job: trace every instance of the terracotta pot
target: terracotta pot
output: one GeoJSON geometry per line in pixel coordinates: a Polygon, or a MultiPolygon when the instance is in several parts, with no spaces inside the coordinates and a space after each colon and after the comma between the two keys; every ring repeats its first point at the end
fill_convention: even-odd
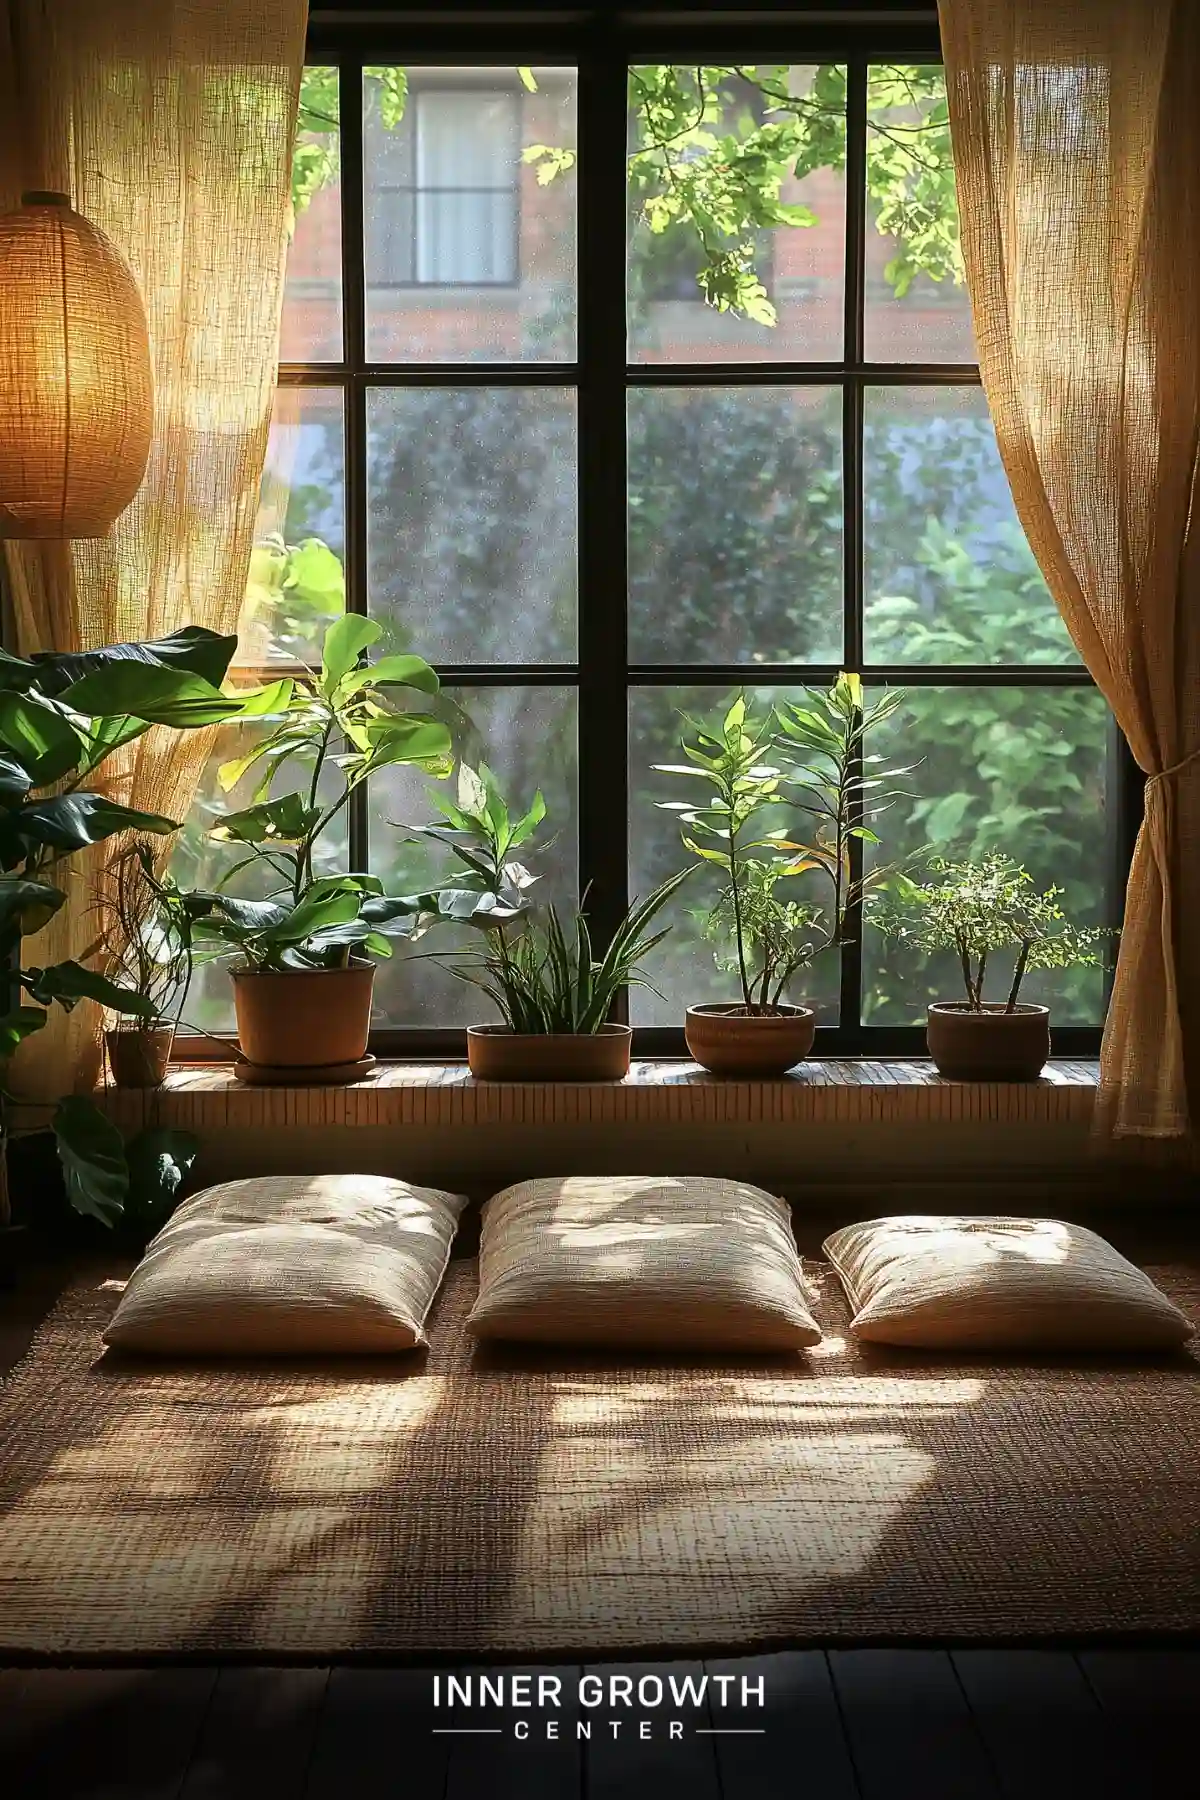
{"type": "Polygon", "coordinates": [[[783,1006],[775,1013],[753,1014],[734,1004],[716,1004],[688,1007],[685,1019],[685,1039],[693,1060],[713,1074],[735,1076],[779,1076],[804,1060],[812,1048],[815,1032],[815,1012],[807,1007],[783,1006]]]}
{"type": "Polygon", "coordinates": [[[1021,1004],[1011,1013],[1005,1012],[1003,1003],[986,1003],[983,1011],[972,1011],[964,1002],[932,1003],[928,1009],[927,1042],[931,1058],[941,1075],[962,1080],[1037,1080],[1051,1054],[1048,1007],[1021,1004]]]}
{"type": "Polygon", "coordinates": [[[253,1063],[296,1068],[356,1063],[364,1056],[368,1044],[375,965],[361,961],[340,969],[281,971],[232,971],[239,1043],[244,1056],[253,1063]]]}
{"type": "Polygon", "coordinates": [[[621,1080],[628,1074],[630,1065],[631,1027],[619,1024],[604,1024],[593,1034],[515,1034],[502,1025],[486,1025],[467,1028],[468,1064],[472,1075],[477,1079],[522,1081],[621,1080]]]}
{"type": "Polygon", "coordinates": [[[119,1088],[145,1088],[161,1086],[166,1077],[176,1028],[170,1023],[160,1023],[152,1026],[119,1026],[104,1032],[109,1065],[114,1085],[119,1088]]]}

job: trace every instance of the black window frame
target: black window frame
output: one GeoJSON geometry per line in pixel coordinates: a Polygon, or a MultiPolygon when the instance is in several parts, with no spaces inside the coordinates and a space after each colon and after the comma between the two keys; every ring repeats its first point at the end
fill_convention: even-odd
{"type": "MultiPolygon", "coordinates": [[[[343,127],[360,121],[363,64],[570,67],[578,71],[578,336],[575,362],[533,363],[446,362],[371,363],[366,352],[363,132],[344,128],[341,139],[343,360],[280,366],[280,386],[341,388],[345,409],[346,605],[350,611],[367,612],[367,399],[370,388],[392,386],[520,385],[575,388],[579,418],[578,661],[571,664],[437,665],[447,689],[502,685],[575,687],[578,699],[578,873],[596,939],[605,941],[628,904],[628,755],[613,768],[613,713],[625,718],[632,687],[685,684],[803,685],[834,678],[837,666],[781,664],[636,665],[627,661],[626,394],[630,386],[839,384],[843,392],[844,646],[840,667],[904,685],[1095,686],[1081,665],[865,666],[863,638],[863,405],[868,386],[978,384],[973,366],[867,362],[863,357],[867,65],[892,60],[941,61],[936,19],[931,10],[890,20],[884,14],[802,17],[758,12],[746,19],[654,9],[455,19],[453,2],[436,17],[390,12],[386,21],[321,11],[310,18],[306,61],[339,67],[343,127]],[[628,363],[623,289],[614,293],[613,271],[625,267],[627,216],[625,145],[627,67],[640,62],[719,61],[735,51],[740,61],[841,62],[847,67],[845,338],[841,362],[628,363]]],[[[861,942],[858,933],[842,953],[840,1023],[818,1029],[814,1055],[923,1055],[924,1027],[863,1025],[861,942]]],[[[1116,925],[1141,809],[1141,781],[1119,730],[1111,723],[1106,798],[1109,886],[1116,925]]],[[[371,1036],[376,1054],[438,1061],[464,1058],[463,1029],[379,1027],[371,1036]]],[[[681,1025],[635,1029],[634,1056],[686,1056],[681,1025]]],[[[349,821],[351,866],[367,867],[368,796],[357,793],[349,821]]],[[[1095,1054],[1102,1034],[1098,1026],[1055,1028],[1058,1054],[1095,1054]]],[[[213,1055],[198,1042],[183,1054],[213,1055]]]]}

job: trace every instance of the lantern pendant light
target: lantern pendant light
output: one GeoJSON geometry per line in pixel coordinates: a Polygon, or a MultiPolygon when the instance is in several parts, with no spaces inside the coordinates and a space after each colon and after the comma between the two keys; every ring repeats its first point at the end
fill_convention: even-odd
{"type": "Polygon", "coordinates": [[[0,216],[0,538],[77,539],[104,537],[136,494],[145,473],[153,426],[153,393],[146,316],[132,272],[107,236],[72,208],[65,193],[28,192],[19,209],[0,216]]]}

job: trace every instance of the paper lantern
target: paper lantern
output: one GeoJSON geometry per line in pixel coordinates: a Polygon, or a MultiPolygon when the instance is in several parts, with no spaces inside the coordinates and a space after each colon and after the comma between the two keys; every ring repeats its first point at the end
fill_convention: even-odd
{"type": "Polygon", "coordinates": [[[72,209],[65,194],[40,192],[23,194],[21,209],[0,216],[0,537],[32,539],[102,538],[136,494],[144,475],[152,433],[153,397],[147,324],[141,298],[129,268],[106,235],[72,209]]]}

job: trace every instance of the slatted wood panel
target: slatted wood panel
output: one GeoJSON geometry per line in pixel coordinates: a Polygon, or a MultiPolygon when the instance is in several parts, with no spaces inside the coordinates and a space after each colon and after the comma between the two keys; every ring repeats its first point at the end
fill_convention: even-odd
{"type": "Polygon", "coordinates": [[[184,1066],[174,1070],[162,1091],[101,1090],[102,1103],[116,1123],[131,1131],[151,1122],[204,1132],[233,1127],[256,1129],[363,1126],[619,1125],[629,1123],[694,1124],[1009,1123],[1086,1125],[1092,1117],[1098,1065],[1088,1060],[1053,1062],[1042,1079],[1032,1083],[948,1082],[923,1061],[828,1060],[804,1064],[782,1079],[747,1082],[715,1078],[686,1062],[636,1062],[625,1082],[517,1083],[475,1081],[463,1065],[383,1064],[365,1081],[341,1087],[254,1088],[237,1082],[228,1066],[184,1066]]]}
{"type": "MultiPolygon", "coordinates": [[[[599,1665],[589,1673],[729,1675],[767,1682],[763,1736],[704,1735],[722,1720],[719,1706],[692,1711],[684,1740],[594,1730],[592,1740],[574,1748],[565,1704],[559,1746],[512,1738],[513,1709],[503,1709],[501,1736],[473,1740],[432,1737],[431,1673],[417,1670],[333,1669],[0,1670],[0,1794],[19,1800],[240,1800],[343,1800],[481,1800],[520,1795],[522,1800],[651,1800],[685,1792],[691,1800],[875,1799],[1029,1800],[1136,1795],[1138,1800],[1177,1800],[1195,1788],[1195,1721],[1200,1692],[1200,1654],[1193,1651],[990,1651],[813,1651],[692,1664],[599,1665]]],[[[579,1670],[563,1667],[564,1698],[574,1691],[579,1670]]],[[[738,1709],[737,1723],[761,1717],[738,1709]]]]}

